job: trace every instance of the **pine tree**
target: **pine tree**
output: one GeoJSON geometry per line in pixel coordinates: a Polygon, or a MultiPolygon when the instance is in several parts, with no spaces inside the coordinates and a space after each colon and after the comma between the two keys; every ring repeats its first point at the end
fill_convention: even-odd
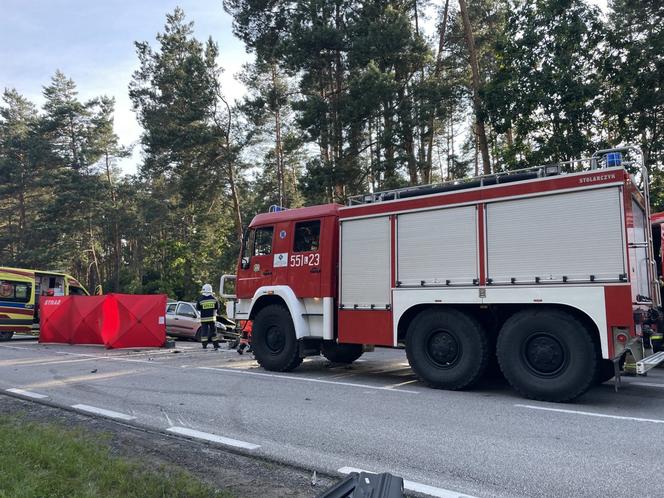
{"type": "Polygon", "coordinates": [[[518,4],[510,15],[500,49],[500,68],[487,91],[487,102],[494,128],[500,133],[514,132],[513,148],[521,154],[521,160],[514,164],[554,162],[574,159],[592,152],[595,147],[595,127],[599,103],[600,87],[597,75],[599,49],[603,30],[598,9],[589,6],[581,0],[539,0],[518,4]]]}
{"type": "Polygon", "coordinates": [[[653,183],[653,204],[659,209],[664,209],[664,32],[664,7],[661,2],[654,0],[616,0],[610,3],[611,10],[607,23],[607,41],[601,69],[604,84],[602,106],[607,130],[605,135],[606,145],[635,144],[640,146],[653,183]]]}
{"type": "Polygon", "coordinates": [[[220,256],[219,249],[228,234],[229,219],[234,227],[236,245],[242,238],[242,212],[240,206],[238,168],[243,143],[237,133],[235,113],[223,96],[219,82],[218,49],[212,38],[203,43],[193,37],[193,24],[187,21],[182,9],[177,9],[167,17],[164,32],[157,35],[159,47],[155,50],[146,42],[136,42],[140,67],[134,74],[130,87],[130,97],[144,130],[142,138],[146,159],[140,170],[147,183],[158,216],[151,212],[147,223],[152,223],[160,238],[150,257],[158,269],[162,288],[175,291],[177,295],[193,297],[201,280],[220,256]]]}
{"type": "Polygon", "coordinates": [[[38,225],[39,207],[46,201],[46,193],[43,187],[45,168],[42,159],[45,145],[39,133],[39,116],[36,107],[14,89],[6,89],[3,94],[3,105],[0,109],[0,259],[6,264],[21,266],[30,266],[41,262],[38,254],[39,246],[34,227],[38,225]]]}

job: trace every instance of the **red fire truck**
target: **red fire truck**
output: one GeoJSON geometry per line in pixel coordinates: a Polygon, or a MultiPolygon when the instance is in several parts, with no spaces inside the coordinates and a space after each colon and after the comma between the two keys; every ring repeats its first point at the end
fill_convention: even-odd
{"type": "Polygon", "coordinates": [[[640,151],[635,146],[597,152],[592,158],[420,187],[412,187],[357,196],[346,206],[330,204],[256,215],[246,233],[236,275],[222,276],[221,292],[228,300],[228,318],[253,321],[252,345],[257,362],[267,370],[286,371],[296,368],[306,356],[322,354],[333,362],[353,362],[367,346],[403,347],[415,375],[430,387],[456,390],[471,387],[495,360],[509,383],[526,397],[550,401],[571,401],[594,384],[613,378],[626,354],[630,353],[640,374],[664,361],[664,353],[653,353],[650,338],[660,318],[661,300],[649,221],[648,182],[640,151]],[[234,280],[235,292],[223,292],[234,280]]]}

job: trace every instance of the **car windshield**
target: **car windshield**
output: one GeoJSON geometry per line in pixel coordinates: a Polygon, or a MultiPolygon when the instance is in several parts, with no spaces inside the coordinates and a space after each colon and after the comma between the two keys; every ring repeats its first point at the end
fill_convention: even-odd
{"type": "Polygon", "coordinates": [[[191,304],[187,303],[180,303],[177,309],[177,315],[185,316],[190,317],[196,317],[197,315],[195,309],[191,304]]]}

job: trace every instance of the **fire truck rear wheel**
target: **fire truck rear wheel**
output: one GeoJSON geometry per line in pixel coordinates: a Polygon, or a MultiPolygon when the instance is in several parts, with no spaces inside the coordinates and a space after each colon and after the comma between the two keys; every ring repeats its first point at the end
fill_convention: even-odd
{"type": "Polygon", "coordinates": [[[501,369],[512,387],[528,398],[544,401],[557,402],[571,401],[588,390],[595,381],[598,357],[597,351],[590,334],[584,326],[570,314],[560,310],[549,309],[523,311],[515,314],[506,321],[499,334],[497,344],[497,354],[501,369]]]}
{"type": "Polygon", "coordinates": [[[12,331],[1,331],[0,334],[0,342],[10,341],[13,336],[14,332],[12,331]]]}
{"type": "Polygon", "coordinates": [[[451,309],[428,309],[417,315],[408,328],[406,343],[406,350],[409,363],[419,379],[431,387],[441,389],[457,390],[469,387],[479,380],[488,365],[490,348],[486,333],[475,319],[457,310],[451,309]]]}
{"type": "Polygon", "coordinates": [[[333,363],[348,364],[352,363],[360,357],[363,353],[363,345],[359,344],[338,344],[333,341],[323,341],[321,349],[324,357],[328,360],[333,363]]]}
{"type": "Polygon", "coordinates": [[[251,344],[257,362],[266,370],[277,371],[291,371],[301,364],[302,359],[299,355],[299,350],[292,319],[289,312],[284,306],[273,304],[261,309],[256,316],[253,324],[251,344]]]}

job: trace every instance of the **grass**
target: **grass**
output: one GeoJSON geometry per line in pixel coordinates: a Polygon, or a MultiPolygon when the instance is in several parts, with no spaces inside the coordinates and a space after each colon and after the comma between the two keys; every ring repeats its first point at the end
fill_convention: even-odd
{"type": "Polygon", "coordinates": [[[20,417],[12,420],[0,420],[0,498],[86,497],[123,497],[149,498],[153,497],[230,498],[230,494],[213,489],[185,471],[168,467],[149,467],[137,460],[123,458],[111,455],[107,438],[85,434],[81,431],[53,424],[40,424],[22,421],[20,417]]]}

